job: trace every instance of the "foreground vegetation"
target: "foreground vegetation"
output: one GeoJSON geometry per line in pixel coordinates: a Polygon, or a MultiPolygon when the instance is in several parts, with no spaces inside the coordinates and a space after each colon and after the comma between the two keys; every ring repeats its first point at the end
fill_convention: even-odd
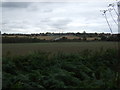
{"type": "Polygon", "coordinates": [[[103,50],[102,48],[98,51],[85,50],[81,53],[73,54],[68,54],[60,53],[60,52],[56,54],[44,52],[36,52],[20,57],[21,56],[13,57],[7,56],[3,58],[3,88],[45,88],[43,89],[52,88],[118,88],[119,86],[120,77],[118,76],[120,75],[119,70],[119,56],[117,51],[113,49],[111,49],[103,50]]]}

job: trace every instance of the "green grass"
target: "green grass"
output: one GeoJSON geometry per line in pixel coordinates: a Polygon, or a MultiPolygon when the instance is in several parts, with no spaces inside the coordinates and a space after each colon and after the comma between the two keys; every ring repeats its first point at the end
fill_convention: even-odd
{"type": "MultiPolygon", "coordinates": [[[[64,53],[59,52],[55,54],[51,53],[43,52],[35,52],[28,55],[26,55],[22,57],[21,56],[11,57],[8,56],[3,58],[3,88],[42,88],[46,89],[51,88],[118,88],[120,84],[119,83],[120,79],[119,64],[119,58],[118,51],[117,51],[113,49],[101,49],[97,51],[92,51],[87,49],[80,53],[76,53],[72,54],[64,53]]],[[[49,45],[45,43],[43,44],[32,44],[32,46],[41,45],[49,45]]],[[[78,44],[78,46],[81,44],[75,43],[76,47],[78,44]]],[[[65,45],[70,43],[63,43],[65,45]]],[[[85,44],[83,45],[87,44],[89,43],[83,43],[85,44]]],[[[56,42],[55,45],[57,44],[56,42]]],[[[73,43],[71,46],[72,47],[73,43]]]]}
{"type": "Polygon", "coordinates": [[[118,42],[56,42],[54,43],[27,43],[11,44],[3,44],[2,46],[3,50],[2,54],[3,52],[3,56],[10,55],[12,56],[17,55],[24,55],[30,53],[34,51],[42,51],[55,53],[59,52],[68,53],[76,53],[81,52],[86,49],[95,50],[99,50],[100,48],[107,49],[109,48],[118,49],[118,42]]]}
{"type": "Polygon", "coordinates": [[[120,60],[118,50],[118,42],[60,42],[58,43],[29,43],[9,44],[3,44],[3,56],[2,60],[3,78],[3,88],[42,88],[46,89],[51,88],[118,88],[120,85],[119,81],[120,81],[119,62],[120,60]],[[23,55],[22,57],[20,56],[23,55]]]}

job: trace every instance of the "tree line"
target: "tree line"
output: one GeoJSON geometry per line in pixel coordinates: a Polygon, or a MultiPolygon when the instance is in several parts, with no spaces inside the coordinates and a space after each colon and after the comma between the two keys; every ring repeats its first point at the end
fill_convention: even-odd
{"type": "Polygon", "coordinates": [[[3,37],[2,39],[2,43],[33,43],[46,42],[74,42],[87,41],[120,41],[120,37],[112,36],[108,37],[102,36],[100,40],[96,39],[96,38],[93,40],[87,40],[87,37],[83,37],[83,39],[79,38],[80,39],[68,39],[65,37],[63,37],[58,40],[50,40],[42,39],[34,38],[22,37],[24,38],[18,37],[3,37]]]}

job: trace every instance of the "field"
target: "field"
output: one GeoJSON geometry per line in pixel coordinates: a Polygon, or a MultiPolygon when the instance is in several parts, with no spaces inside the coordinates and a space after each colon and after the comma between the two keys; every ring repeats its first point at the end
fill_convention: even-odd
{"type": "MultiPolygon", "coordinates": [[[[80,37],[79,36],[71,35],[59,35],[53,36],[55,35],[51,36],[20,36],[18,35],[14,36],[10,35],[12,36],[1,36],[3,37],[16,38],[14,37],[25,38],[35,38],[43,40],[54,40],[55,38],[59,38],[66,37],[68,39],[79,39],[80,37]]],[[[95,38],[97,37],[93,37],[93,39],[95,38]]],[[[87,38],[90,39],[92,38],[87,38]]]]}
{"type": "Polygon", "coordinates": [[[120,61],[118,50],[118,42],[60,42],[56,43],[29,43],[9,44],[3,44],[3,49],[2,68],[3,72],[2,73],[3,89],[6,88],[24,88],[28,89],[33,88],[41,88],[46,89],[53,88],[51,89],[60,88],[120,88],[120,64],[119,59],[120,61]],[[23,55],[22,57],[20,56],[23,55]]]}
{"type": "Polygon", "coordinates": [[[102,48],[105,49],[111,48],[116,49],[118,49],[118,42],[57,42],[59,43],[55,42],[53,43],[25,43],[13,44],[15,43],[11,44],[5,44],[1,45],[4,47],[2,47],[3,51],[2,54],[3,52],[3,56],[10,55],[12,56],[17,55],[24,55],[35,51],[50,52],[55,53],[59,52],[68,53],[77,53],[87,49],[94,50],[92,51],[97,50],[98,50],[102,48]]]}

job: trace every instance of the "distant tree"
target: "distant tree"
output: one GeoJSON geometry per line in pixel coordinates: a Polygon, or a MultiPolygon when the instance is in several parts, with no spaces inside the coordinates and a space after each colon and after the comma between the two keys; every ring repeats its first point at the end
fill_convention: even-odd
{"type": "Polygon", "coordinates": [[[86,32],[84,30],[83,33],[83,40],[86,41],[87,40],[86,36],[86,32]]]}
{"type": "Polygon", "coordinates": [[[51,35],[51,33],[50,32],[46,32],[46,35],[51,35]]]}
{"type": "Polygon", "coordinates": [[[99,34],[95,32],[95,36],[97,36],[99,34]]]}
{"type": "Polygon", "coordinates": [[[81,40],[80,36],[78,40],[81,40]]]}
{"type": "Polygon", "coordinates": [[[80,32],[77,32],[76,35],[79,36],[80,34],[80,32]]]}
{"type": "Polygon", "coordinates": [[[67,40],[67,37],[62,37],[61,40],[67,40]]]}
{"type": "Polygon", "coordinates": [[[88,39],[85,37],[83,37],[83,40],[86,41],[88,39]]]}
{"type": "Polygon", "coordinates": [[[101,40],[105,41],[106,39],[107,41],[107,37],[103,35],[101,36],[101,40]]]}
{"type": "Polygon", "coordinates": [[[86,34],[86,31],[83,31],[83,34],[86,34]]]}
{"type": "Polygon", "coordinates": [[[8,35],[5,33],[3,33],[3,35],[8,35]]]}

